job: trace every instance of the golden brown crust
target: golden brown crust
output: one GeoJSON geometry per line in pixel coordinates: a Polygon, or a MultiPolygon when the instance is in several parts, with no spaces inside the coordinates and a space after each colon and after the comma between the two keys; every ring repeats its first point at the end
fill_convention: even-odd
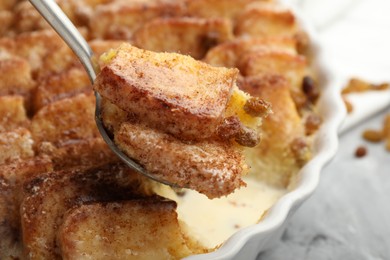
{"type": "Polygon", "coordinates": [[[20,127],[27,127],[29,123],[29,119],[27,118],[26,111],[24,105],[24,98],[21,96],[0,96],[0,133],[10,131],[20,127]]]}
{"type": "Polygon", "coordinates": [[[61,226],[58,235],[58,239],[63,259],[79,259],[83,258],[100,259],[107,259],[107,255],[111,259],[179,259],[193,253],[186,244],[186,240],[182,233],[177,217],[176,208],[176,203],[172,201],[164,200],[160,198],[148,199],[125,201],[106,203],[94,203],[77,207],[66,214],[65,221],[61,226]]]}
{"type": "Polygon", "coordinates": [[[119,161],[120,160],[111,150],[101,137],[99,137],[81,140],[73,140],[62,144],[58,147],[49,142],[42,142],[37,148],[37,154],[49,156],[53,163],[55,170],[69,169],[83,167],[93,167],[119,161]]]}
{"type": "Polygon", "coordinates": [[[14,200],[13,196],[12,187],[10,183],[4,178],[0,175],[0,238],[0,259],[17,259],[22,256],[22,243],[20,237],[19,223],[20,219],[16,213],[18,212],[18,207],[14,200]]]}
{"type": "Polygon", "coordinates": [[[251,36],[255,37],[274,36],[293,36],[297,31],[297,27],[295,17],[291,11],[281,6],[280,4],[274,3],[255,2],[247,6],[243,12],[242,11],[237,19],[237,24],[234,32],[239,36],[251,36]]]}
{"type": "Polygon", "coordinates": [[[22,249],[20,219],[19,207],[22,199],[22,186],[24,181],[37,176],[52,169],[51,163],[48,157],[40,157],[23,160],[19,159],[7,164],[0,165],[0,238],[0,259],[13,259],[18,257],[22,258],[22,249]]]}
{"type": "Polygon", "coordinates": [[[60,73],[40,78],[37,83],[37,87],[34,94],[33,103],[33,107],[35,112],[37,112],[43,107],[58,100],[74,96],[82,92],[87,93],[91,93],[92,89],[91,84],[87,75],[83,67],[77,66],[78,67],[73,67],[60,73]]]}
{"type": "Polygon", "coordinates": [[[25,59],[9,54],[0,51],[0,95],[12,95],[19,94],[28,97],[30,93],[34,86],[34,82],[31,76],[31,69],[29,63],[25,59]]]}
{"type": "Polygon", "coordinates": [[[201,59],[211,47],[229,40],[233,39],[232,26],[228,20],[218,18],[214,19],[206,19],[181,17],[179,18],[162,18],[153,20],[143,26],[134,33],[134,45],[143,49],[160,52],[174,52],[189,55],[196,59],[201,59]]]}
{"type": "Polygon", "coordinates": [[[33,142],[32,137],[30,131],[24,128],[19,128],[9,132],[0,133],[0,164],[9,162],[15,159],[32,157],[34,154],[33,148],[32,150],[33,142]]]}
{"type": "Polygon", "coordinates": [[[98,39],[104,38],[105,39],[121,39],[128,40],[132,38],[132,34],[145,23],[154,18],[161,17],[179,16],[182,12],[182,5],[180,1],[170,0],[138,0],[129,2],[121,1],[117,1],[104,5],[98,6],[91,18],[90,25],[92,36],[98,39]]]}
{"type": "Polygon", "coordinates": [[[79,94],[75,97],[63,99],[48,105],[44,107],[36,113],[32,119],[31,126],[31,131],[37,146],[42,142],[50,142],[56,145],[65,144],[72,141],[98,137],[100,136],[94,120],[95,100],[93,93],[87,94],[79,94]]]}
{"type": "Polygon", "coordinates": [[[217,126],[221,120],[237,75],[238,70],[212,67],[204,63],[195,60],[190,57],[176,54],[157,53],[141,50],[130,45],[123,44],[119,49],[115,51],[114,56],[102,70],[95,81],[94,87],[101,95],[127,112],[136,114],[143,122],[172,134],[179,138],[196,140],[209,138],[214,135],[217,126]]]}
{"type": "Polygon", "coordinates": [[[0,49],[4,49],[13,54],[21,57],[27,60],[30,64],[33,75],[37,75],[38,70],[42,69],[44,57],[49,56],[66,45],[58,35],[52,30],[43,30],[41,31],[32,32],[24,33],[20,34],[12,38],[6,38],[0,39],[0,49]]]}
{"type": "Polygon", "coordinates": [[[251,3],[258,1],[256,0],[185,0],[186,8],[186,14],[192,16],[211,18],[221,18],[219,17],[227,18],[233,20],[241,13],[243,8],[247,5],[251,3]]]}
{"type": "Polygon", "coordinates": [[[248,53],[241,58],[239,67],[242,74],[247,77],[254,76],[260,76],[276,74],[284,76],[288,81],[290,85],[290,91],[295,103],[300,107],[306,103],[307,97],[303,91],[302,86],[303,79],[305,75],[307,65],[306,58],[303,56],[291,54],[287,52],[269,49],[262,49],[264,50],[248,53]]]}
{"type": "Polygon", "coordinates": [[[256,52],[256,50],[269,49],[283,51],[294,54],[296,54],[296,42],[294,38],[290,37],[252,37],[246,38],[237,38],[232,41],[221,44],[213,48],[209,51],[203,61],[215,66],[234,67],[238,67],[242,56],[249,52],[256,52]]]}
{"type": "Polygon", "coordinates": [[[122,150],[132,158],[136,160],[149,172],[159,178],[175,184],[181,187],[187,187],[198,191],[204,194],[210,198],[214,198],[229,194],[244,184],[241,178],[247,169],[242,155],[239,150],[234,147],[230,144],[207,140],[190,144],[184,143],[167,134],[139,125],[127,123],[123,123],[119,131],[115,133],[115,141],[122,150]]]}

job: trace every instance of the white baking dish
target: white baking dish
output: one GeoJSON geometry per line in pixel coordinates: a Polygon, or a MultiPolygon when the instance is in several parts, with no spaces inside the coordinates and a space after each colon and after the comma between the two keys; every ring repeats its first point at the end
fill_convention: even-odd
{"type": "Polygon", "coordinates": [[[314,63],[320,73],[320,78],[322,94],[318,102],[318,110],[323,119],[323,123],[315,137],[313,145],[313,157],[300,171],[290,190],[273,205],[259,223],[240,230],[233,235],[217,250],[210,253],[191,256],[184,259],[188,260],[233,259],[255,259],[258,254],[268,248],[280,238],[288,219],[296,210],[314,191],[318,184],[321,170],[325,165],[336,154],[338,143],[338,129],[346,114],[345,107],[340,94],[340,90],[342,82],[333,75],[332,71],[328,66],[326,51],[323,48],[320,41],[313,30],[310,26],[297,11],[290,7],[296,15],[301,26],[310,36],[313,50],[315,54],[314,63]]]}

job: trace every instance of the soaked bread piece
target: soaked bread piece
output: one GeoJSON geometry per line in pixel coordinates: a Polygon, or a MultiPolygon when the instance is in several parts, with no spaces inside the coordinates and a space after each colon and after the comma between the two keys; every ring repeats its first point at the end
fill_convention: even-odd
{"type": "Polygon", "coordinates": [[[22,194],[22,186],[24,181],[37,176],[41,174],[52,170],[52,166],[50,160],[46,157],[33,157],[35,158],[13,160],[12,163],[0,165],[0,247],[0,259],[15,259],[18,257],[24,260],[23,255],[21,233],[19,208],[23,197],[22,194]]]}
{"type": "Polygon", "coordinates": [[[90,202],[98,201],[105,202],[127,200],[142,197],[151,194],[151,188],[149,187],[148,180],[133,172],[127,167],[121,164],[113,164],[85,170],[80,169],[69,171],[63,171],[44,174],[32,180],[25,185],[25,197],[21,206],[21,219],[23,235],[23,241],[26,253],[30,259],[53,259],[60,258],[60,252],[56,237],[59,228],[63,222],[65,213],[75,206],[84,204],[90,202]]]}
{"type": "MultiPolygon", "coordinates": [[[[51,77],[54,74],[60,74],[72,69],[76,67],[82,68],[82,66],[78,59],[71,50],[68,46],[63,46],[53,53],[43,58],[43,68],[39,71],[38,78],[42,77],[43,78],[51,77]]],[[[112,48],[116,48],[121,42],[117,41],[99,40],[93,40],[88,42],[96,57],[99,57],[103,52],[107,51],[112,48]]],[[[85,36],[86,34],[85,30],[80,29],[80,33],[85,36]]]]}
{"type": "Polygon", "coordinates": [[[24,128],[19,128],[8,132],[0,133],[0,164],[9,162],[15,159],[32,157],[34,155],[33,146],[33,142],[32,137],[30,131],[24,128]]]}
{"type": "Polygon", "coordinates": [[[21,96],[0,96],[0,133],[3,132],[11,131],[17,128],[22,127],[27,127],[29,123],[29,119],[27,118],[26,111],[24,105],[24,98],[21,96]]]}
{"type": "Polygon", "coordinates": [[[67,213],[59,230],[58,239],[63,259],[80,259],[84,258],[99,259],[105,259],[108,257],[111,259],[179,259],[194,253],[188,246],[185,235],[182,232],[177,218],[176,205],[174,201],[165,200],[161,198],[154,198],[152,199],[147,199],[124,201],[105,203],[94,203],[80,206],[73,209],[67,213]]]}
{"type": "Polygon", "coordinates": [[[244,55],[240,61],[240,71],[245,76],[260,76],[276,74],[284,76],[288,81],[290,85],[290,91],[295,103],[300,107],[304,105],[307,99],[307,98],[302,88],[302,84],[306,71],[307,64],[306,59],[304,56],[292,54],[284,51],[274,50],[271,47],[266,49],[258,50],[255,52],[251,52],[244,55]]]}
{"type": "Polygon", "coordinates": [[[37,83],[37,87],[35,91],[33,99],[33,103],[34,111],[39,111],[43,107],[58,100],[74,96],[82,92],[91,92],[92,90],[91,84],[87,75],[84,68],[80,66],[76,66],[60,73],[40,78],[37,83]]]}
{"type": "Polygon", "coordinates": [[[0,10],[11,10],[18,1],[19,0],[0,0],[0,10]]]}
{"type": "Polygon", "coordinates": [[[170,53],[155,53],[139,49],[127,44],[123,44],[116,50],[108,53],[103,57],[108,63],[102,69],[95,82],[94,87],[101,95],[127,112],[135,114],[150,126],[154,126],[183,139],[205,139],[214,135],[217,127],[220,123],[237,75],[237,69],[216,68],[195,60],[187,56],[170,53]]]}
{"type": "Polygon", "coordinates": [[[193,16],[203,17],[210,18],[218,18],[222,17],[227,18],[233,20],[240,14],[245,6],[249,4],[258,1],[256,0],[186,0],[186,10],[188,15],[193,16]]]}
{"type": "Polygon", "coordinates": [[[137,0],[135,1],[114,1],[105,5],[98,6],[92,16],[90,22],[91,33],[93,38],[102,39],[121,39],[128,40],[132,38],[133,33],[145,23],[154,18],[161,17],[179,16],[182,12],[182,5],[181,1],[169,0],[137,0]]]}
{"type": "Polygon", "coordinates": [[[241,178],[248,170],[241,152],[229,143],[212,141],[208,140],[189,144],[184,143],[177,139],[167,134],[137,124],[123,123],[119,131],[115,133],[115,141],[122,150],[132,158],[136,159],[149,172],[163,180],[176,184],[180,187],[185,187],[197,190],[210,198],[214,198],[229,194],[244,184],[241,178]]]}
{"type": "Polygon", "coordinates": [[[218,18],[212,19],[204,19],[183,17],[185,18],[166,18],[156,19],[146,24],[134,33],[134,45],[143,49],[160,52],[174,52],[189,55],[196,59],[202,59],[208,50],[208,49],[216,45],[232,39],[233,38],[232,27],[231,23],[227,20],[218,18]]]}
{"type": "Polygon", "coordinates": [[[34,82],[32,79],[31,71],[31,67],[26,59],[21,58],[6,52],[4,49],[2,53],[0,49],[0,95],[13,95],[18,94],[23,96],[28,97],[31,91],[34,87],[34,82]]]}
{"type": "Polygon", "coordinates": [[[49,56],[54,53],[62,47],[66,45],[61,38],[52,30],[43,30],[41,31],[31,32],[20,34],[14,37],[10,38],[4,38],[0,39],[0,49],[4,49],[13,54],[21,57],[27,60],[30,64],[32,73],[35,74],[42,68],[43,62],[44,57],[49,56]]]}
{"type": "Polygon", "coordinates": [[[257,50],[268,49],[283,51],[293,54],[296,54],[296,40],[291,37],[267,37],[263,38],[237,38],[232,41],[220,44],[209,51],[206,56],[203,60],[208,63],[215,66],[234,67],[239,68],[240,62],[243,56],[249,52],[256,52],[257,50]]]}
{"type": "Polygon", "coordinates": [[[10,11],[4,10],[0,10],[0,24],[2,25],[0,28],[0,36],[3,36],[7,34],[12,24],[13,18],[13,13],[10,11]]]}
{"type": "Polygon", "coordinates": [[[242,11],[237,19],[235,33],[239,36],[250,36],[254,37],[275,36],[293,36],[297,31],[297,27],[294,14],[288,9],[277,3],[272,3],[256,2],[249,5],[242,11]]]}
{"type": "Polygon", "coordinates": [[[11,184],[0,174],[0,238],[0,259],[17,259],[22,257],[22,250],[23,246],[20,238],[20,234],[18,224],[20,220],[17,214],[14,214],[19,211],[17,205],[14,201],[11,184]]]}
{"type": "Polygon", "coordinates": [[[305,161],[309,158],[307,152],[307,147],[304,142],[305,133],[303,124],[295,105],[290,95],[288,82],[282,76],[276,75],[269,75],[261,77],[256,77],[248,78],[240,82],[240,88],[250,93],[254,96],[260,97],[271,102],[273,113],[264,119],[261,127],[263,138],[261,143],[253,149],[246,150],[245,154],[249,164],[252,166],[251,176],[255,176],[269,184],[279,187],[286,187],[292,174],[297,172],[305,161]],[[302,140],[303,144],[301,157],[298,158],[292,146],[296,140],[302,140]]]}
{"type": "Polygon", "coordinates": [[[87,94],[82,93],[74,97],[60,100],[44,107],[36,113],[32,119],[31,126],[31,130],[36,146],[43,142],[49,142],[59,146],[75,140],[79,140],[98,137],[100,136],[94,120],[95,101],[93,93],[87,94]]]}
{"type": "Polygon", "coordinates": [[[46,21],[32,5],[29,1],[20,1],[15,7],[13,11],[14,16],[13,23],[13,30],[18,33],[27,32],[45,29],[49,29],[50,25],[46,21]]]}
{"type": "Polygon", "coordinates": [[[48,142],[42,142],[37,148],[38,154],[49,156],[53,163],[55,170],[79,168],[82,167],[93,167],[119,161],[120,160],[111,150],[101,137],[95,137],[97,138],[92,138],[80,140],[73,140],[63,144],[56,146],[48,142]]]}

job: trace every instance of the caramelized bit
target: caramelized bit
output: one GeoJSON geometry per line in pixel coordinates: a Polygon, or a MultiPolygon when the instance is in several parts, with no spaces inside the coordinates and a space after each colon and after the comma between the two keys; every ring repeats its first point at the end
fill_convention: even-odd
{"type": "Polygon", "coordinates": [[[311,114],[306,118],[305,125],[306,135],[310,135],[314,133],[318,130],[320,126],[322,121],[320,117],[316,114],[311,114]]]}
{"type": "Polygon", "coordinates": [[[373,142],[380,142],[383,138],[383,132],[381,131],[368,129],[363,132],[363,137],[366,141],[373,142]]]}
{"type": "Polygon", "coordinates": [[[390,85],[387,83],[376,84],[372,84],[366,81],[359,79],[355,78],[351,78],[347,85],[347,86],[343,89],[342,94],[346,94],[358,92],[363,92],[373,90],[385,90],[390,88],[390,85]]]}
{"type": "Polygon", "coordinates": [[[367,152],[367,151],[366,147],[362,146],[360,146],[356,149],[355,154],[355,155],[357,158],[361,158],[365,156],[366,156],[367,152]]]}
{"type": "Polygon", "coordinates": [[[296,44],[297,52],[304,55],[308,53],[310,45],[310,39],[307,33],[303,31],[298,31],[295,36],[294,38],[296,39],[296,44]]]}
{"type": "Polygon", "coordinates": [[[244,109],[246,113],[254,117],[267,117],[271,110],[271,104],[258,97],[253,97],[248,100],[247,101],[244,106],[244,109]]]}
{"type": "Polygon", "coordinates": [[[343,96],[343,100],[346,107],[347,113],[351,113],[353,110],[353,106],[351,102],[343,96]]]}
{"type": "Polygon", "coordinates": [[[308,145],[304,138],[299,137],[295,139],[294,139],[291,144],[290,146],[291,150],[294,155],[296,160],[300,166],[303,166],[308,160],[310,156],[310,150],[308,145]]]}
{"type": "Polygon", "coordinates": [[[241,145],[247,147],[254,147],[260,143],[260,137],[256,130],[249,128],[245,126],[242,126],[240,131],[236,137],[235,136],[235,141],[241,145]]]}
{"type": "Polygon", "coordinates": [[[302,87],[303,91],[311,103],[315,103],[319,96],[319,90],[317,85],[313,78],[309,76],[305,76],[303,79],[302,83],[302,87]]]}
{"type": "Polygon", "coordinates": [[[235,141],[239,144],[246,147],[253,147],[257,145],[260,141],[260,137],[256,130],[250,128],[243,125],[240,121],[237,116],[232,116],[224,119],[223,123],[218,127],[217,133],[222,139],[226,140],[234,138],[235,141]]]}

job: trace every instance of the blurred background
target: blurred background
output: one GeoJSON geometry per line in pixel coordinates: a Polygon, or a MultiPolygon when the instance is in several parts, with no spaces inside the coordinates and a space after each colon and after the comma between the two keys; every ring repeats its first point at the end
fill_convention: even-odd
{"type": "MultiPolygon", "coordinates": [[[[363,93],[352,97],[355,112],[347,118],[347,125],[340,134],[340,148],[334,159],[323,171],[319,187],[311,198],[302,206],[288,223],[287,228],[280,241],[272,248],[258,256],[258,260],[287,260],[291,259],[310,260],[340,259],[347,260],[390,259],[390,152],[386,151],[384,143],[371,144],[361,137],[365,129],[381,129],[385,115],[390,113],[390,90],[373,93],[363,93]],[[358,159],[354,153],[359,145],[366,148],[368,154],[358,159]]],[[[332,71],[346,83],[350,77],[357,77],[373,83],[390,82],[390,0],[285,0],[284,2],[293,6],[314,26],[327,53],[332,71]]]]}

